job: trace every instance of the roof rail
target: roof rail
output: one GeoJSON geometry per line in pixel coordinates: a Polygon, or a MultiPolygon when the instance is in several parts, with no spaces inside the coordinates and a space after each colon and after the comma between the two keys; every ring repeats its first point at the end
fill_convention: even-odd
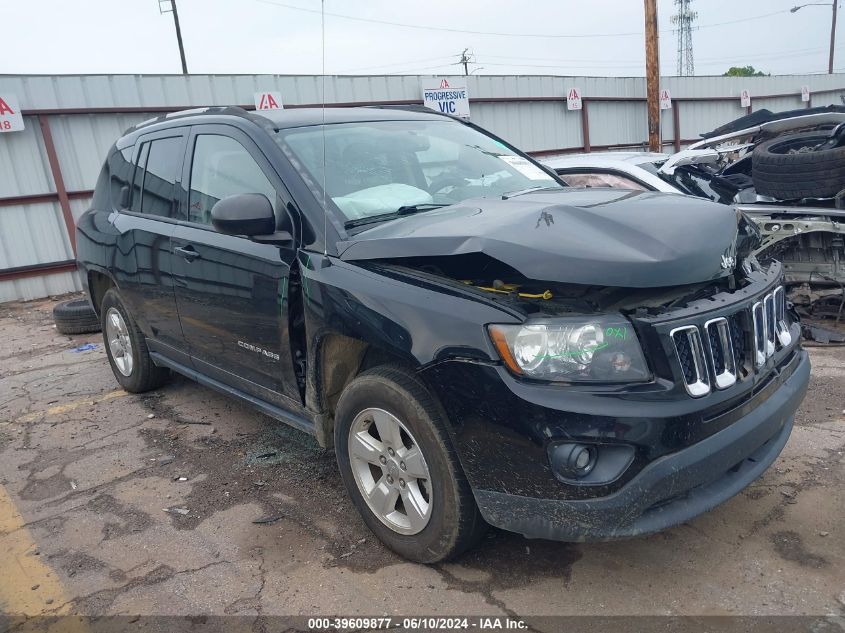
{"type": "Polygon", "coordinates": [[[129,129],[134,131],[144,128],[159,122],[168,121],[182,117],[194,116],[206,114],[209,115],[224,115],[237,116],[255,121],[258,116],[238,106],[207,106],[205,107],[193,108],[171,112],[148,119],[137,124],[129,129]]]}
{"type": "Polygon", "coordinates": [[[377,109],[381,109],[400,110],[417,112],[447,116],[451,116],[449,115],[432,109],[420,104],[398,104],[394,105],[388,104],[378,104],[374,105],[370,105],[360,106],[363,107],[377,109]]]}

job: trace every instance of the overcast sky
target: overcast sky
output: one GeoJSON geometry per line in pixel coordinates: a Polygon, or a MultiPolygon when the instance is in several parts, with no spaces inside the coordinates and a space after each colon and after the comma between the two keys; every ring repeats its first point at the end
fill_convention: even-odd
{"type": "MultiPolygon", "coordinates": [[[[469,47],[476,62],[469,66],[477,74],[534,74],[640,76],[644,74],[643,0],[326,0],[325,65],[328,74],[457,74],[459,53],[469,47]]],[[[0,74],[177,73],[181,71],[171,13],[159,13],[159,0],[10,0],[3,3],[0,37],[5,52],[0,59],[0,74]]],[[[177,0],[189,68],[192,73],[320,74],[322,66],[320,0],[177,0]]],[[[793,14],[788,9],[806,0],[694,0],[698,27],[693,34],[696,75],[720,74],[733,65],[751,65],[775,75],[826,71],[831,17],[830,0],[815,0],[827,6],[808,6],[793,14]]],[[[662,75],[676,74],[676,37],[670,19],[675,10],[673,0],[658,0],[662,75]]],[[[835,68],[845,71],[845,27],[843,23],[835,68]]]]}

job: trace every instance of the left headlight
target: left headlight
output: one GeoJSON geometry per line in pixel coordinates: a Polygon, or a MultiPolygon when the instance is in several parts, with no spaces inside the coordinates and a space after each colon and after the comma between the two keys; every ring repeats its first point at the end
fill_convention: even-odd
{"type": "Polygon", "coordinates": [[[592,317],[565,317],[541,321],[530,321],[520,325],[488,324],[488,332],[502,360],[513,373],[538,380],[577,382],[633,382],[647,380],[650,375],[637,337],[630,322],[619,316],[609,315],[599,315],[592,317]]]}

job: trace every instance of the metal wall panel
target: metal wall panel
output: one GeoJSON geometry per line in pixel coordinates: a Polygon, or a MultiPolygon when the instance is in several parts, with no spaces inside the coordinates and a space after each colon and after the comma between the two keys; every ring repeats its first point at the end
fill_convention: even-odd
{"type": "Polygon", "coordinates": [[[7,197],[39,194],[55,190],[44,147],[37,117],[26,116],[24,120],[25,129],[21,132],[7,133],[0,135],[0,198],[7,197]]]}
{"type": "MultiPolygon", "coordinates": [[[[327,103],[420,101],[421,81],[436,82],[440,78],[411,76],[192,75],[151,75],[0,76],[0,93],[14,92],[25,110],[183,107],[209,105],[251,105],[254,91],[279,90],[286,105],[319,104],[324,96],[327,103]]],[[[471,99],[509,99],[493,103],[475,101],[471,106],[472,120],[529,152],[580,147],[584,144],[581,112],[567,110],[565,101],[531,100],[538,98],[563,99],[571,87],[578,87],[584,97],[644,98],[646,81],[642,77],[474,76],[448,78],[467,82],[471,99]]],[[[674,102],[680,113],[680,138],[689,139],[744,114],[738,100],[741,89],[749,89],[754,109],[780,110],[801,107],[800,86],[810,85],[814,105],[841,104],[845,91],[845,74],[771,77],[665,77],[661,81],[675,99],[729,97],[727,101],[674,102]],[[839,91],[831,94],[816,94],[827,89],[839,91]],[[766,99],[761,95],[788,95],[766,99]]],[[[108,147],[124,130],[154,115],[140,113],[52,114],[47,116],[66,188],[70,192],[93,189],[108,147]]],[[[0,206],[0,269],[67,260],[73,256],[58,201],[0,206]]],[[[25,132],[0,135],[0,198],[56,192],[38,117],[25,116],[25,132]]],[[[592,146],[645,143],[646,136],[646,109],[643,101],[593,101],[588,104],[590,142],[592,146]]],[[[0,282],[0,301],[36,297],[80,288],[75,273],[64,273],[0,282]]],[[[674,140],[673,111],[662,113],[661,129],[664,140],[674,140]]],[[[78,218],[90,202],[89,198],[70,199],[72,217],[78,218]]]]}
{"type": "Polygon", "coordinates": [[[48,117],[66,188],[70,191],[77,191],[93,189],[109,148],[127,129],[153,115],[140,113],[127,115],[115,114],[57,115],[48,117]]]}
{"type": "Polygon", "coordinates": [[[76,272],[65,272],[49,275],[13,280],[0,281],[0,303],[18,300],[31,300],[50,296],[54,296],[81,290],[81,286],[78,281],[76,272]]]}
{"type": "Polygon", "coordinates": [[[17,205],[0,209],[0,270],[71,259],[73,255],[58,203],[47,202],[43,203],[17,205]]]}

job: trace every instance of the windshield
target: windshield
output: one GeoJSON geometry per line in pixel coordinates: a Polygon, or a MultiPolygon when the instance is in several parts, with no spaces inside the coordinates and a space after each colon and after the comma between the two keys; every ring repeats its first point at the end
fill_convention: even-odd
{"type": "Polygon", "coordinates": [[[472,128],[450,120],[434,121],[380,121],[313,126],[281,130],[277,135],[282,147],[319,199],[322,195],[324,154],[322,141],[325,137],[325,185],[327,195],[347,220],[357,220],[404,211],[416,207],[429,208],[450,205],[476,196],[500,196],[509,192],[548,187],[561,188],[565,186],[536,165],[495,140],[472,128]]]}

